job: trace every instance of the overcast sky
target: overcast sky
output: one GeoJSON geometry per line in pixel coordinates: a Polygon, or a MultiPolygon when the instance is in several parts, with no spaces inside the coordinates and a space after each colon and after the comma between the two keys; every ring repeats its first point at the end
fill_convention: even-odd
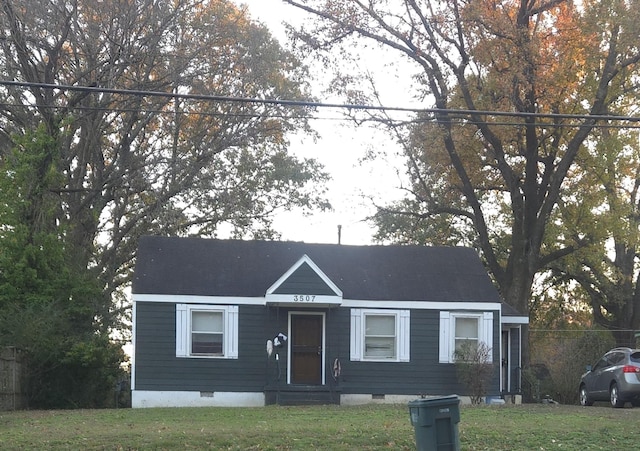
{"type": "MultiPolygon", "coordinates": [[[[315,158],[323,164],[333,179],[329,186],[328,198],[335,210],[306,217],[299,212],[280,214],[274,224],[284,240],[324,243],[336,243],[338,239],[338,225],[342,226],[341,243],[355,245],[372,244],[373,229],[363,220],[375,211],[372,203],[364,198],[371,196],[380,203],[400,196],[397,168],[402,164],[397,160],[380,158],[376,163],[363,163],[362,158],[370,149],[377,152],[384,150],[393,155],[395,146],[386,136],[367,126],[356,127],[348,122],[332,120],[313,120],[312,125],[322,136],[316,144],[302,136],[293,137],[292,150],[298,156],[315,158]]],[[[302,13],[278,0],[233,0],[238,4],[246,4],[252,17],[268,26],[274,36],[286,47],[283,21],[294,23],[304,17],[302,13]]],[[[382,72],[390,69],[366,66],[371,70],[382,72]]],[[[340,113],[333,111],[322,115],[338,117],[340,113]]],[[[385,85],[398,87],[395,80],[385,85]]],[[[398,99],[397,93],[391,93],[390,98],[398,99]]],[[[395,104],[391,106],[407,106],[395,104]]]]}

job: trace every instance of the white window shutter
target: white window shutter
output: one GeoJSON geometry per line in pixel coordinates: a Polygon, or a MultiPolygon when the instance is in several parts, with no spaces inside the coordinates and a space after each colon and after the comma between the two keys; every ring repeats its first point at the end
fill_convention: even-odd
{"type": "Polygon", "coordinates": [[[186,357],[188,353],[188,335],[187,312],[187,308],[186,304],[176,304],[176,357],[186,357]]]}
{"type": "Polygon", "coordinates": [[[361,309],[351,309],[351,317],[350,340],[350,361],[360,361],[362,358],[363,335],[362,326],[362,316],[361,309]]]}
{"type": "Polygon", "coordinates": [[[225,357],[230,358],[238,358],[238,323],[239,309],[237,305],[235,306],[228,306],[226,319],[227,321],[225,333],[226,346],[225,353],[225,357]]]}
{"type": "Polygon", "coordinates": [[[451,319],[450,312],[446,311],[440,311],[440,320],[439,343],[439,363],[449,363],[452,361],[451,356],[452,331],[450,317],[451,319]]]}
{"type": "Polygon", "coordinates": [[[493,312],[483,312],[482,326],[483,332],[482,340],[487,346],[489,350],[489,354],[488,356],[490,361],[494,360],[493,359],[493,312]]]}
{"type": "Polygon", "coordinates": [[[399,354],[398,354],[400,362],[409,362],[410,360],[410,310],[400,310],[399,327],[398,333],[399,347],[399,354]]]}

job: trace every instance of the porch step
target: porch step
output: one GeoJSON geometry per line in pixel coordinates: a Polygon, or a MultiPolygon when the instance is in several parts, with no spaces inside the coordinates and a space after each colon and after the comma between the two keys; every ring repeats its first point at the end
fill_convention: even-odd
{"type": "Polygon", "coordinates": [[[276,404],[279,405],[313,405],[340,404],[340,389],[335,387],[308,385],[288,385],[277,387],[265,387],[265,404],[270,405],[276,404]]]}

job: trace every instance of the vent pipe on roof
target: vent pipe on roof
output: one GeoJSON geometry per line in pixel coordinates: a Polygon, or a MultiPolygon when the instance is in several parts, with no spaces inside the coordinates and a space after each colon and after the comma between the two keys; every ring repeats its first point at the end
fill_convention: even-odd
{"type": "Polygon", "coordinates": [[[338,225],[337,227],[338,231],[338,243],[340,246],[341,242],[341,235],[342,225],[338,225]]]}

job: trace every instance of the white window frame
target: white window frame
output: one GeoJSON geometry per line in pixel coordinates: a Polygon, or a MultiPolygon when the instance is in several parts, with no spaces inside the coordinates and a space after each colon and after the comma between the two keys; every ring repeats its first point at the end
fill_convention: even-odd
{"type": "Polygon", "coordinates": [[[355,361],[378,362],[410,362],[410,310],[374,309],[360,309],[352,308],[351,313],[350,344],[350,360],[355,361]],[[396,343],[395,358],[371,358],[365,356],[365,317],[368,315],[395,316],[396,343]]]}
{"type": "Polygon", "coordinates": [[[455,323],[458,318],[467,318],[477,319],[478,323],[478,343],[483,342],[488,348],[489,352],[488,359],[493,362],[493,312],[458,312],[440,311],[439,351],[439,363],[455,363],[455,323]]]}
{"type": "Polygon", "coordinates": [[[176,357],[185,358],[228,359],[238,359],[238,306],[228,305],[177,304],[176,305],[176,357]],[[192,354],[191,347],[192,325],[192,313],[195,312],[221,312],[223,315],[223,355],[192,354]]]}

